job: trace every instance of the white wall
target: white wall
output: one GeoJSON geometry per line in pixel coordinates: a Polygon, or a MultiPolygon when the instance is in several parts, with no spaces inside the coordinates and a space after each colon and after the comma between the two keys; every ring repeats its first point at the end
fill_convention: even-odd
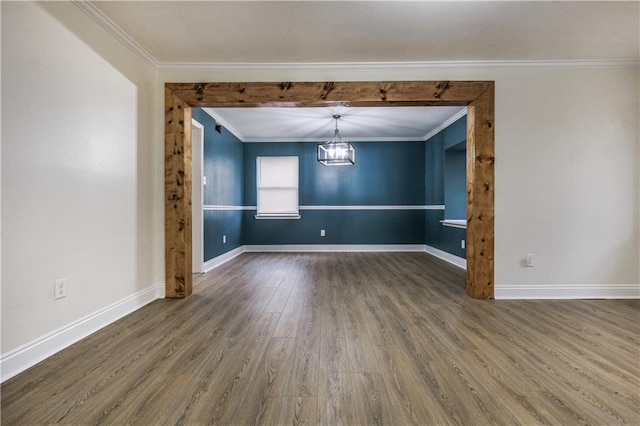
{"type": "Polygon", "coordinates": [[[2,7],[2,227],[2,378],[74,339],[133,308],[157,297],[155,284],[160,282],[163,266],[153,258],[160,235],[154,227],[162,218],[153,203],[158,194],[153,177],[156,168],[154,143],[155,95],[155,70],[116,41],[71,3],[49,3],[3,2],[2,7]],[[60,277],[68,277],[67,298],[53,300],[53,282],[60,277]]]}
{"type": "Polygon", "coordinates": [[[374,80],[494,80],[496,93],[496,227],[495,280],[497,297],[524,298],[640,297],[639,206],[639,71],[637,65],[566,63],[549,63],[544,66],[533,64],[528,66],[431,68],[411,66],[274,66],[261,68],[239,67],[161,69],[159,76],[158,92],[164,82],[195,81],[309,81],[374,80]],[[535,253],[535,267],[526,269],[523,264],[525,253],[535,253]]]}
{"type": "Polygon", "coordinates": [[[604,296],[607,288],[639,297],[640,293],[638,267],[640,261],[638,220],[639,212],[639,145],[638,68],[622,70],[616,69],[526,71],[512,72],[510,76],[501,80],[497,112],[500,121],[497,125],[498,154],[496,219],[498,224],[496,234],[496,283],[506,286],[504,295],[527,293],[519,287],[539,286],[542,291],[552,286],[564,287],[568,297],[574,289],[576,295],[590,286],[600,285],[604,296]],[[527,252],[536,254],[534,268],[523,268],[522,259],[527,252]],[[624,284],[637,284],[634,289],[624,284]]]}

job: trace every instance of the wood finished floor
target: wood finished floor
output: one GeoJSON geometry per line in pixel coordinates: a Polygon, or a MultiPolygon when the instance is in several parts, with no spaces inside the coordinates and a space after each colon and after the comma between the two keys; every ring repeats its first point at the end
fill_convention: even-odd
{"type": "Polygon", "coordinates": [[[463,272],[427,255],[414,253],[381,253],[311,254],[244,254],[196,280],[193,295],[185,300],[158,300],[2,384],[2,425],[26,425],[44,423],[85,424],[266,424],[386,425],[583,424],[640,424],[640,301],[499,301],[473,300],[465,296],[463,272]]]}

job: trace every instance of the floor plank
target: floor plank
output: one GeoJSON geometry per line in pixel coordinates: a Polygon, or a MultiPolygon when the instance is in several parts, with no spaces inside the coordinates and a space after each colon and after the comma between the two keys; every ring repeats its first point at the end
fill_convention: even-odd
{"type": "Polygon", "coordinates": [[[466,297],[464,272],[428,255],[417,253],[245,253],[207,273],[194,276],[194,295],[184,300],[158,300],[110,325],[2,384],[1,403],[2,423],[14,425],[51,424],[195,424],[263,425],[306,424],[339,425],[380,424],[400,425],[497,424],[640,424],[640,300],[584,300],[506,301],[474,300],[466,297]]]}

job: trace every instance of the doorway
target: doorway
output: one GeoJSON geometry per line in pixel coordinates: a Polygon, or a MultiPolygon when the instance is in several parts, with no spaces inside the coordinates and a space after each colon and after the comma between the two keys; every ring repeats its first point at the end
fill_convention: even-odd
{"type": "Polygon", "coordinates": [[[204,272],[204,235],[203,212],[203,199],[204,195],[203,168],[204,136],[204,126],[192,118],[191,129],[192,157],[192,174],[193,178],[192,189],[192,273],[199,274],[204,272]]]}
{"type": "Polygon", "coordinates": [[[191,125],[191,107],[328,106],[334,105],[351,106],[467,106],[467,260],[466,293],[472,298],[494,298],[494,165],[495,161],[494,136],[494,81],[367,81],[363,82],[262,82],[240,83],[165,83],[165,295],[169,298],[184,298],[192,293],[192,202],[191,125]]]}

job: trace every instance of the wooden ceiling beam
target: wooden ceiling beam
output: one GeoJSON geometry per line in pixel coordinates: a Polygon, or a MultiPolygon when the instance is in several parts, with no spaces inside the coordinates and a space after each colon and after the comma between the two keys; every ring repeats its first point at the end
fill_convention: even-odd
{"type": "Polygon", "coordinates": [[[167,87],[188,104],[195,107],[304,107],[325,106],[329,104],[338,104],[352,106],[402,106],[467,105],[492,84],[487,81],[445,81],[435,82],[405,81],[396,82],[383,81],[381,82],[360,82],[356,85],[352,82],[324,82],[212,83],[168,83],[167,87]]]}

